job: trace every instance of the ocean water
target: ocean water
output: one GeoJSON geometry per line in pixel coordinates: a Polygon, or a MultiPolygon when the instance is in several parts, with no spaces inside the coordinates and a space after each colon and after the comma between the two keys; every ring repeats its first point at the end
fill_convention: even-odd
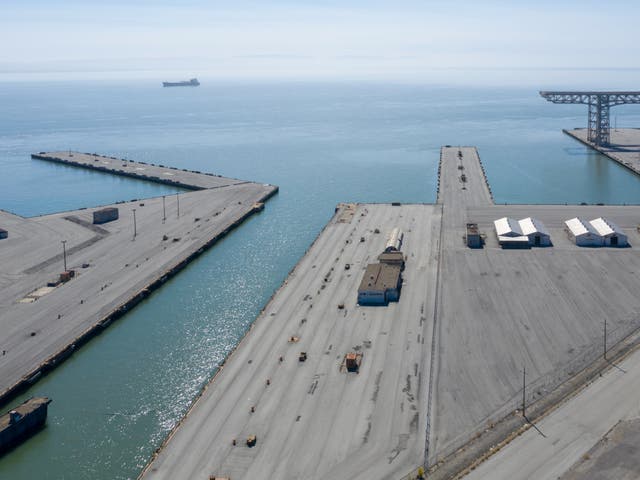
{"type": "MultiPolygon", "coordinates": [[[[199,88],[164,89],[151,82],[35,82],[21,83],[0,82],[0,208],[26,216],[166,194],[175,189],[29,159],[32,152],[73,149],[163,164],[280,185],[280,193],[269,202],[264,212],[251,218],[155,293],[22,396],[45,395],[52,397],[47,428],[0,460],[0,479],[134,479],[144,464],[263,307],[333,213],[336,204],[343,201],[376,202],[434,202],[440,145],[477,145],[497,203],[640,203],[640,178],[563,134],[560,129],[586,126],[586,106],[550,105],[532,89],[406,85],[315,83],[225,84],[205,81],[199,88]]],[[[618,127],[640,125],[640,109],[629,106],[611,110],[618,127]]]]}

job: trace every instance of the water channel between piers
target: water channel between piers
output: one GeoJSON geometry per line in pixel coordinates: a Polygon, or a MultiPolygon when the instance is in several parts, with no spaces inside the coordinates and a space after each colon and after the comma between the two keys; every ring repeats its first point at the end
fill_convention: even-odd
{"type": "Polygon", "coordinates": [[[342,205],[269,303],[233,353],[140,476],[146,479],[229,477],[234,478],[402,478],[426,462],[436,470],[461,452],[457,450],[520,406],[522,366],[526,366],[531,386],[528,402],[545,397],[600,356],[602,317],[610,319],[612,345],[640,327],[640,301],[637,297],[640,258],[634,253],[640,239],[637,229],[640,212],[639,206],[529,205],[495,205],[475,147],[445,147],[441,152],[437,205],[358,204],[342,205]],[[406,232],[402,248],[406,260],[401,300],[386,307],[357,306],[357,289],[367,264],[375,262],[395,226],[406,232]],[[583,249],[569,241],[563,221],[576,215],[589,219],[605,215],[627,231],[632,248],[583,249]],[[503,251],[493,233],[493,220],[504,216],[540,218],[551,233],[553,247],[503,251]],[[466,222],[476,222],[485,239],[483,249],[469,249],[464,242],[466,222]],[[346,374],[341,367],[344,355],[352,350],[364,353],[359,374],[346,374]],[[252,448],[244,443],[252,434],[258,439],[252,448]],[[308,353],[306,362],[297,361],[301,351],[308,353]]]}

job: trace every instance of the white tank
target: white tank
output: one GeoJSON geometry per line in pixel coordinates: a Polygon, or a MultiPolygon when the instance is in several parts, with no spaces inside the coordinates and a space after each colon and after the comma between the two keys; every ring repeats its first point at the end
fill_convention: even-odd
{"type": "Polygon", "coordinates": [[[385,252],[396,251],[400,251],[402,244],[404,234],[400,229],[396,227],[391,232],[386,243],[385,252]]]}

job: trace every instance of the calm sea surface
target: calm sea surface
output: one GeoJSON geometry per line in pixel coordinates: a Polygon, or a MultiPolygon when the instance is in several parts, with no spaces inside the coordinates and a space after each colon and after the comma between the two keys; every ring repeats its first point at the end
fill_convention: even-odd
{"type": "MultiPolygon", "coordinates": [[[[174,189],[29,159],[32,152],[73,149],[204,171],[279,185],[280,193],[266,207],[167,284],[22,396],[47,395],[53,399],[46,429],[0,460],[0,479],[134,479],[146,461],[230,351],[342,201],[375,202],[434,202],[439,148],[444,144],[478,146],[497,203],[640,203],[640,178],[561,133],[561,129],[586,126],[586,106],[549,105],[534,90],[345,84],[216,84],[204,82],[200,88],[162,89],[157,82],[0,83],[0,208],[25,216],[30,216],[169,193],[174,189]]],[[[616,107],[611,114],[619,127],[640,125],[640,108],[616,107]]]]}

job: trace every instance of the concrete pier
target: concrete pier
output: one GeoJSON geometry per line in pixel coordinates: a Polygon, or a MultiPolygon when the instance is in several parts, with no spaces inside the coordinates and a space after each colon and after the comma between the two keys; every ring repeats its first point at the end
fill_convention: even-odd
{"type": "MultiPolygon", "coordinates": [[[[153,176],[169,171],[180,185],[197,191],[167,196],[164,201],[161,197],[111,205],[119,209],[119,219],[99,225],[93,225],[93,208],[31,218],[23,218],[0,210],[0,223],[11,233],[0,248],[0,325],[2,332],[0,343],[0,402],[4,402],[69,356],[80,345],[127,311],[244,219],[261,208],[259,204],[277,192],[277,187],[191,172],[176,171],[166,167],[157,167],[153,176]],[[75,271],[75,278],[54,287],[46,287],[50,283],[57,281],[64,268],[65,252],[67,269],[75,271]]],[[[78,159],[82,155],[72,152],[73,158],[78,159]]],[[[122,160],[112,160],[121,166],[122,160]]]]}
{"type": "Polygon", "coordinates": [[[431,205],[361,205],[341,205],[338,211],[268,305],[253,326],[144,473],[145,479],[207,478],[211,475],[234,478],[322,479],[348,479],[399,478],[416,469],[423,462],[425,443],[425,419],[432,325],[429,310],[434,298],[440,207],[431,205]],[[385,307],[362,307],[357,305],[357,289],[365,269],[384,250],[389,232],[396,226],[405,233],[402,250],[407,259],[400,301],[385,307]],[[348,373],[341,366],[348,352],[363,353],[359,373],[348,373]],[[250,448],[244,443],[249,435],[257,435],[257,444],[250,448]],[[298,360],[300,352],[308,353],[305,363],[298,360]]]}
{"type": "MultiPolygon", "coordinates": [[[[525,423],[522,417],[513,414],[522,404],[522,371],[526,368],[526,402],[561,401],[562,396],[550,396],[562,385],[602,357],[603,318],[608,318],[610,347],[640,328],[640,302],[638,298],[640,259],[638,255],[640,206],[493,205],[476,152],[453,148],[442,151],[439,201],[443,202],[442,241],[436,310],[431,384],[429,453],[428,462],[433,470],[430,478],[447,480],[525,423]],[[581,248],[572,243],[565,232],[564,221],[576,216],[589,219],[605,216],[620,224],[629,237],[632,248],[581,248]],[[505,216],[518,219],[531,216],[542,220],[551,234],[552,247],[521,250],[504,250],[499,246],[492,221],[505,216]],[[463,241],[466,222],[476,223],[485,240],[483,249],[469,249],[463,241]],[[468,174],[464,191],[460,176],[460,162],[468,174]]],[[[562,392],[566,396],[572,391],[569,387],[562,392]]]]}
{"type": "Polygon", "coordinates": [[[608,157],[636,174],[640,175],[640,129],[610,129],[610,145],[606,146],[598,146],[588,140],[588,129],[574,129],[572,130],[563,130],[563,132],[608,157]]]}
{"type": "Polygon", "coordinates": [[[196,171],[123,159],[95,154],[70,151],[60,151],[58,152],[41,152],[31,155],[33,159],[53,162],[81,168],[94,170],[103,172],[182,188],[190,190],[197,190],[217,188],[233,185],[237,185],[249,182],[196,171]]]}
{"type": "Polygon", "coordinates": [[[146,479],[193,478],[214,475],[238,479],[262,476],[270,478],[399,479],[426,463],[431,469],[430,478],[452,478],[525,423],[517,412],[522,400],[522,368],[527,369],[526,403],[540,406],[537,414],[561,400],[601,370],[603,317],[608,319],[610,348],[640,329],[640,258],[635,250],[640,246],[640,206],[495,205],[475,147],[444,147],[441,152],[437,205],[342,205],[213,380],[140,477],[146,479]],[[364,268],[384,249],[385,233],[398,226],[405,232],[404,252],[407,262],[400,302],[386,307],[356,306],[357,286],[364,268]],[[587,218],[606,216],[620,225],[628,235],[632,248],[581,248],[569,241],[563,221],[576,216],[587,218]],[[543,220],[551,234],[552,247],[505,251],[499,246],[492,221],[505,216],[520,218],[531,216],[543,220]],[[339,369],[344,355],[351,350],[364,352],[360,374],[346,374],[339,369]],[[484,239],[482,248],[469,249],[464,242],[467,222],[476,223],[484,239]],[[249,449],[244,442],[248,435],[257,435],[257,445],[249,449]],[[309,357],[303,364],[297,358],[303,350],[309,357]],[[576,375],[591,367],[591,377],[576,375]]]}

